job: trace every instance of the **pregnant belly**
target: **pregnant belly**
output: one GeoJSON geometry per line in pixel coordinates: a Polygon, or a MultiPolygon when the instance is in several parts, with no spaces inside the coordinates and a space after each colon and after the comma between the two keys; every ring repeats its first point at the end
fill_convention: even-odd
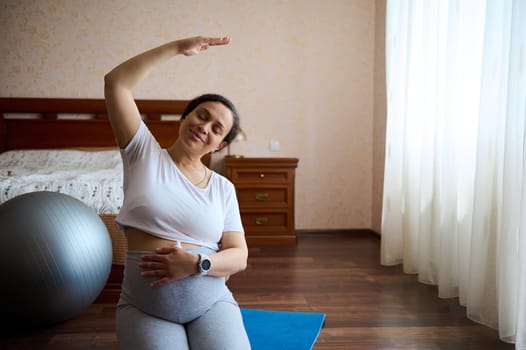
{"type": "MultiPolygon", "coordinates": [[[[129,304],[148,314],[174,322],[183,324],[191,321],[203,314],[219,301],[235,302],[225,283],[225,278],[218,277],[194,275],[159,287],[151,287],[150,282],[158,277],[148,278],[140,276],[142,270],[138,265],[140,258],[144,253],[143,251],[128,251],[122,287],[120,304],[129,304]]],[[[210,253],[209,248],[196,248],[188,250],[198,253],[210,253]]]]}

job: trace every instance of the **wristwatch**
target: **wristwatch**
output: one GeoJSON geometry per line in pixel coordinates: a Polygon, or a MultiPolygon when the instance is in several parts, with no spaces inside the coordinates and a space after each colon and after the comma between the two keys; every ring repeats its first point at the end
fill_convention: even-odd
{"type": "Polygon", "coordinates": [[[207,255],[203,254],[199,254],[199,267],[200,275],[203,276],[207,275],[211,268],[211,261],[207,255]]]}

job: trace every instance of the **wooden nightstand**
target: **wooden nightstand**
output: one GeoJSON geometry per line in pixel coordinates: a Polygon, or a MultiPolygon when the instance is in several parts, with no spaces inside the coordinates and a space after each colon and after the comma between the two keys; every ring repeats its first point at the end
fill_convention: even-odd
{"type": "Polygon", "coordinates": [[[225,157],[226,176],[233,182],[236,189],[242,220],[246,233],[247,243],[252,244],[292,244],[296,242],[294,219],[295,171],[299,160],[295,158],[245,158],[225,157]]]}

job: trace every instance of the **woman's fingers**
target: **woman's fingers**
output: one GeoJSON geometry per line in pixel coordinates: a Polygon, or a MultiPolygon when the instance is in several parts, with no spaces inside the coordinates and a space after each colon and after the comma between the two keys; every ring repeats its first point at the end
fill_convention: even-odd
{"type": "Polygon", "coordinates": [[[208,44],[212,46],[223,45],[229,44],[231,42],[231,38],[227,36],[223,36],[225,37],[208,38],[208,44]]]}
{"type": "Polygon", "coordinates": [[[154,254],[150,254],[148,255],[144,255],[141,257],[141,261],[144,262],[164,262],[166,259],[165,255],[154,254]]]}
{"type": "Polygon", "coordinates": [[[158,269],[156,270],[149,270],[141,272],[141,276],[146,277],[165,276],[166,276],[166,271],[162,269],[158,269]]]}
{"type": "Polygon", "coordinates": [[[167,284],[175,280],[176,279],[172,276],[167,276],[167,274],[166,270],[160,269],[162,270],[150,270],[142,272],[141,271],[141,276],[144,277],[161,277],[160,279],[150,282],[150,286],[153,287],[157,287],[162,285],[167,284]]]}
{"type": "Polygon", "coordinates": [[[199,52],[207,50],[211,46],[217,46],[229,44],[231,40],[229,36],[219,37],[205,37],[200,36],[181,40],[179,42],[182,53],[187,56],[191,56],[199,53],[199,52]]]}
{"type": "Polygon", "coordinates": [[[158,262],[141,262],[140,264],[139,262],[139,267],[143,268],[156,269],[161,269],[165,267],[166,266],[164,263],[158,262]]]}

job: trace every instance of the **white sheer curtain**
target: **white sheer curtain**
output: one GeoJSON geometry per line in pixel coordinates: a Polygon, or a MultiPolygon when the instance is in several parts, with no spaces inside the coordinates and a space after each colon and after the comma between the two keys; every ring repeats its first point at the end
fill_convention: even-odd
{"type": "Polygon", "coordinates": [[[388,1],[386,31],[387,93],[387,129],[382,232],[381,263],[385,265],[403,264],[405,273],[417,273],[421,282],[438,285],[439,297],[458,297],[471,319],[497,329],[502,340],[516,343],[517,349],[526,349],[526,131],[526,0],[406,0],[388,1]]]}

